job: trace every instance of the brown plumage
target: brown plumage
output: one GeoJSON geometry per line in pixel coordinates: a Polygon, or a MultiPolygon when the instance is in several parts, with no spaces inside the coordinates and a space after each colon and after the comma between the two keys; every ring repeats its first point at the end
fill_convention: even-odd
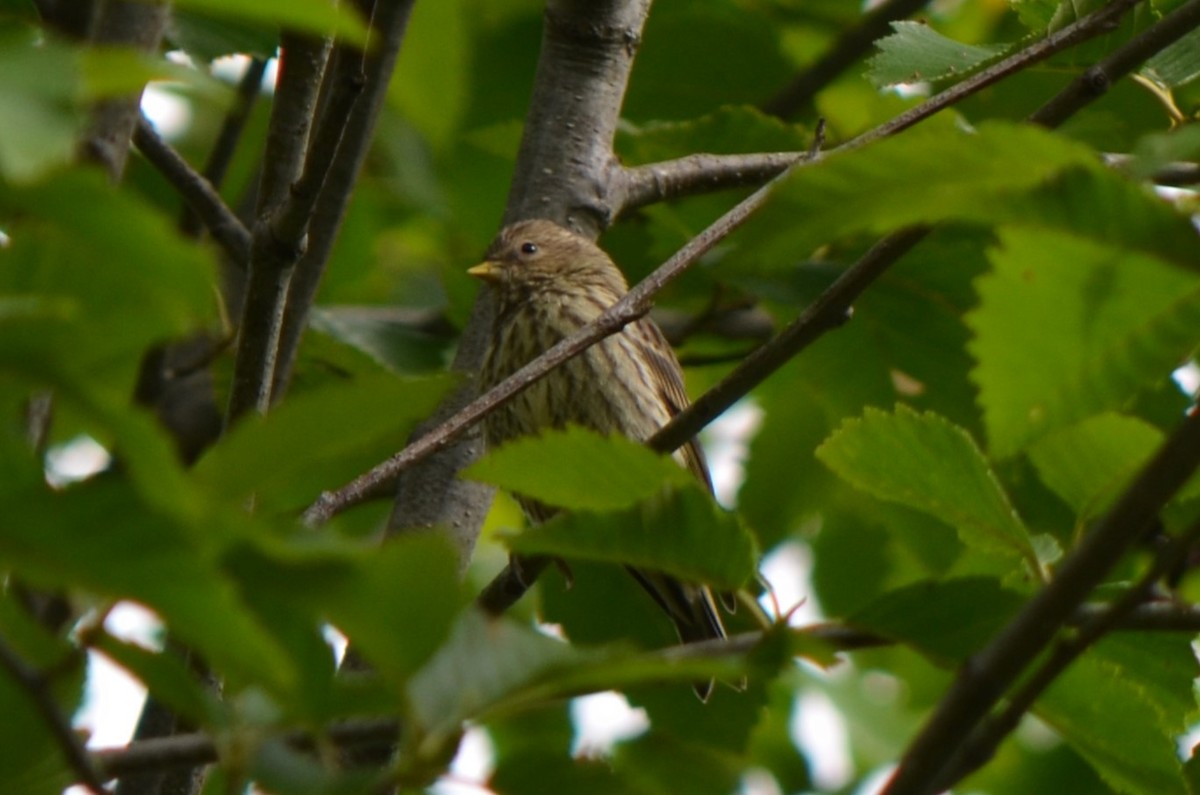
{"type": "MultiPolygon", "coordinates": [[[[589,240],[549,221],[533,220],[515,223],[502,230],[489,248],[485,262],[468,271],[488,283],[496,297],[496,318],[481,374],[483,388],[493,386],[562,339],[592,321],[627,292],[627,281],[606,253],[589,240]]],[[[497,446],[521,436],[574,423],[607,434],[618,433],[643,442],[688,404],[681,368],[668,342],[654,322],[644,317],[552,371],[486,418],[484,428],[488,446],[497,446]]],[[[683,643],[726,636],[709,588],[680,582],[663,574],[629,569],[672,620],[683,643]]],[[[707,468],[700,448],[693,440],[676,452],[675,458],[711,490],[707,468]]],[[[553,516],[553,509],[517,495],[526,513],[536,523],[553,516]]],[[[712,682],[696,684],[697,694],[706,699],[712,682]]]]}

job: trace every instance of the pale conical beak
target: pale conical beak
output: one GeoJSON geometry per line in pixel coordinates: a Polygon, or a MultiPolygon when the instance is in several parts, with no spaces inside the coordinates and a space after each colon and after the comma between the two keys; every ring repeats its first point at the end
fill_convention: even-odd
{"type": "Polygon", "coordinates": [[[498,265],[491,261],[486,261],[468,269],[466,272],[470,275],[485,281],[494,282],[500,280],[500,269],[498,265]]]}

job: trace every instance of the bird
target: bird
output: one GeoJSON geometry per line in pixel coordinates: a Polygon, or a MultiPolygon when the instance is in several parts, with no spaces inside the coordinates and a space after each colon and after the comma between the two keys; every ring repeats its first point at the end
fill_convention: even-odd
{"type": "MultiPolygon", "coordinates": [[[[480,371],[480,386],[487,390],[560,341],[594,320],[629,291],[626,280],[614,261],[593,241],[550,220],[532,219],[509,224],[494,238],[482,262],[466,272],[486,283],[493,293],[495,312],[489,340],[480,371]]],[[[489,449],[544,430],[579,425],[606,435],[620,434],[643,443],[688,404],[681,367],[668,341],[653,320],[644,316],[551,371],[483,419],[484,438],[489,449]]],[[[725,638],[727,634],[709,587],[684,582],[660,573],[628,567],[632,574],[670,618],[682,643],[725,638]]],[[[701,448],[693,438],[673,454],[711,493],[712,484],[701,448]]],[[[557,509],[514,494],[532,523],[547,521],[557,509]]],[[[693,685],[701,700],[707,700],[714,684],[710,681],[693,685]]]]}

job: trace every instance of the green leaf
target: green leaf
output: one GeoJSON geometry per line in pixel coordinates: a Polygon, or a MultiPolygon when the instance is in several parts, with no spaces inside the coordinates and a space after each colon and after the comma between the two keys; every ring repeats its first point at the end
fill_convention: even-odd
{"type": "Polygon", "coordinates": [[[179,0],[174,4],[179,8],[240,21],[266,23],[317,35],[334,35],[356,44],[364,44],[367,40],[367,30],[363,21],[353,9],[354,4],[335,4],[322,0],[258,0],[252,3],[246,3],[239,0],[179,0]]]}
{"type": "Polygon", "coordinates": [[[916,508],[956,528],[963,543],[984,552],[1019,558],[1037,570],[1039,563],[1027,529],[1018,516],[985,457],[967,432],[933,413],[919,414],[900,404],[893,414],[868,408],[861,418],[847,421],[815,451],[819,459],[847,481],[878,498],[916,508]]]}
{"type": "Polygon", "coordinates": [[[535,437],[521,437],[491,452],[462,471],[462,477],[482,481],[553,506],[574,510],[607,511],[626,509],[672,485],[687,485],[693,477],[670,456],[657,454],[644,445],[620,436],[604,436],[585,428],[574,426],[563,430],[548,430],[535,437]]]}
{"type": "Polygon", "coordinates": [[[324,535],[292,539],[261,539],[256,544],[240,546],[226,555],[227,564],[241,582],[251,601],[264,602],[272,613],[289,603],[306,611],[312,627],[327,621],[338,628],[387,681],[402,682],[430,656],[444,638],[463,601],[456,553],[439,533],[397,537],[382,545],[351,546],[324,535]]]}
{"type": "Polygon", "coordinates": [[[690,682],[714,676],[737,677],[743,666],[730,659],[689,657],[658,652],[638,653],[619,647],[580,649],[507,619],[491,617],[472,607],[461,616],[449,639],[409,683],[408,695],[415,720],[424,733],[439,738],[454,735],[463,721],[505,714],[567,696],[643,683],[690,682]]]}
{"type": "Polygon", "coordinates": [[[755,574],[758,554],[754,539],[735,514],[725,511],[695,484],[689,485],[655,497],[628,511],[612,513],[574,512],[560,515],[545,524],[530,528],[508,540],[510,548],[517,553],[547,555],[575,559],[621,563],[674,576],[686,581],[705,583],[721,589],[737,590],[755,574]]]}
{"type": "Polygon", "coordinates": [[[997,580],[986,578],[961,578],[942,581],[923,581],[886,593],[845,620],[848,625],[873,632],[893,640],[912,645],[942,663],[954,663],[965,659],[978,650],[1017,612],[1024,600],[1016,593],[1002,587],[997,580]]]}
{"type": "Polygon", "coordinates": [[[455,379],[445,376],[406,380],[383,374],[373,377],[360,377],[350,384],[341,382],[292,397],[264,417],[257,415],[246,418],[197,464],[194,475],[214,492],[236,500],[255,495],[261,505],[273,510],[290,509],[302,505],[323,489],[349,479],[403,447],[415,424],[428,417],[455,379]]]}
{"type": "Polygon", "coordinates": [[[1063,673],[1038,701],[1034,711],[1091,764],[1109,785],[1121,792],[1149,795],[1185,792],[1181,763],[1177,754],[1176,738],[1188,726],[1185,718],[1196,710],[1190,687],[1197,668],[1186,637],[1159,636],[1159,641],[1137,651],[1137,647],[1154,635],[1135,638],[1122,637],[1110,638],[1063,673]],[[1174,673],[1176,695],[1164,698],[1152,679],[1156,670],[1166,670],[1168,665],[1174,673]],[[1126,647],[1114,654],[1108,645],[1111,641],[1126,647]],[[1155,658],[1166,653],[1169,664],[1155,658]],[[1181,691],[1187,701],[1181,701],[1177,695],[1181,691]]]}
{"type": "Polygon", "coordinates": [[[999,457],[1009,457],[1046,433],[1102,411],[1120,408],[1128,399],[1169,375],[1200,341],[1200,282],[1195,276],[1144,255],[1051,232],[1005,229],[990,257],[994,269],[977,281],[981,305],[966,318],[976,337],[969,347],[978,362],[971,378],[977,383],[991,450],[999,457]]]}
{"type": "Polygon", "coordinates": [[[436,149],[447,147],[464,113],[468,97],[466,77],[469,68],[470,42],[467,33],[467,4],[460,0],[441,0],[435,3],[419,3],[414,8],[407,29],[407,34],[396,65],[396,74],[399,78],[391,81],[388,90],[389,103],[402,112],[436,149]]]}
{"type": "Polygon", "coordinates": [[[980,125],[972,135],[949,127],[918,128],[853,151],[830,154],[814,164],[799,168],[773,189],[769,202],[736,234],[746,256],[765,267],[783,267],[803,257],[822,244],[853,232],[883,233],[910,224],[955,218],[984,216],[989,220],[996,206],[1013,196],[1021,196],[1069,168],[1094,168],[1094,152],[1059,135],[1032,127],[991,122],[980,125]]]}
{"type": "Polygon", "coordinates": [[[1162,441],[1163,435],[1157,428],[1137,418],[1108,413],[1087,419],[1078,424],[1050,434],[1031,446],[1029,454],[1043,482],[1072,507],[1081,523],[1100,515],[1118,494],[1120,489],[1150,456],[1162,441]]]}
{"type": "Polygon", "coordinates": [[[1173,88],[1185,85],[1200,76],[1200,28],[1192,31],[1168,47],[1160,51],[1147,61],[1140,71],[1145,76],[1167,88],[1173,88]]]}
{"type": "Polygon", "coordinates": [[[879,53],[869,60],[867,78],[878,87],[924,81],[934,82],[963,74],[1001,54],[1008,48],[1004,45],[971,45],[956,41],[939,33],[923,21],[898,21],[891,23],[894,33],[875,42],[879,53]]]}
{"type": "Polygon", "coordinates": [[[811,141],[804,128],[784,122],[753,107],[745,106],[725,106],[697,118],[678,121],[654,121],[637,127],[627,123],[618,130],[617,146],[623,161],[632,164],[652,163],[701,151],[728,154],[762,152],[804,151],[811,141]]]}
{"type": "MultiPolygon", "coordinates": [[[[158,613],[181,641],[196,648],[217,673],[238,673],[276,689],[284,689],[294,675],[291,664],[241,602],[232,582],[219,570],[212,550],[200,545],[198,530],[147,506],[119,475],[108,475],[55,494],[38,485],[0,491],[0,514],[16,518],[0,530],[0,564],[33,586],[78,589],[109,599],[134,599],[158,613]]],[[[210,515],[201,525],[216,539],[231,533],[220,518],[210,515]]]]}
{"type": "Polygon", "coordinates": [[[12,368],[50,384],[85,384],[89,394],[107,391],[128,403],[141,356],[149,347],[171,337],[191,332],[215,317],[211,288],[215,265],[211,250],[182,238],[164,215],[130,193],[114,190],[99,173],[75,171],[20,190],[0,191],[0,208],[17,217],[5,230],[12,243],[0,250],[0,294],[40,303],[49,311],[31,316],[5,316],[6,331],[0,335],[0,366],[12,368]]]}
{"type": "Polygon", "coordinates": [[[122,641],[106,633],[98,633],[91,637],[93,647],[141,681],[154,697],[177,714],[198,725],[205,726],[218,725],[226,710],[205,682],[198,678],[197,672],[190,670],[184,659],[173,650],[155,652],[138,645],[122,641]]]}
{"type": "Polygon", "coordinates": [[[24,32],[17,35],[8,32],[0,38],[0,118],[4,118],[4,128],[0,138],[0,176],[14,183],[28,183],[72,159],[82,119],[75,106],[79,88],[76,57],[73,50],[54,41],[36,41],[24,32]]]}

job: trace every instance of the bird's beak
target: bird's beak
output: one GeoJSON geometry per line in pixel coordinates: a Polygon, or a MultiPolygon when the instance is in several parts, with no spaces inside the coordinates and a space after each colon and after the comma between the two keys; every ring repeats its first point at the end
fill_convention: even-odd
{"type": "Polygon", "coordinates": [[[497,263],[490,261],[486,261],[468,269],[467,274],[488,282],[495,282],[499,280],[501,270],[497,263]]]}

